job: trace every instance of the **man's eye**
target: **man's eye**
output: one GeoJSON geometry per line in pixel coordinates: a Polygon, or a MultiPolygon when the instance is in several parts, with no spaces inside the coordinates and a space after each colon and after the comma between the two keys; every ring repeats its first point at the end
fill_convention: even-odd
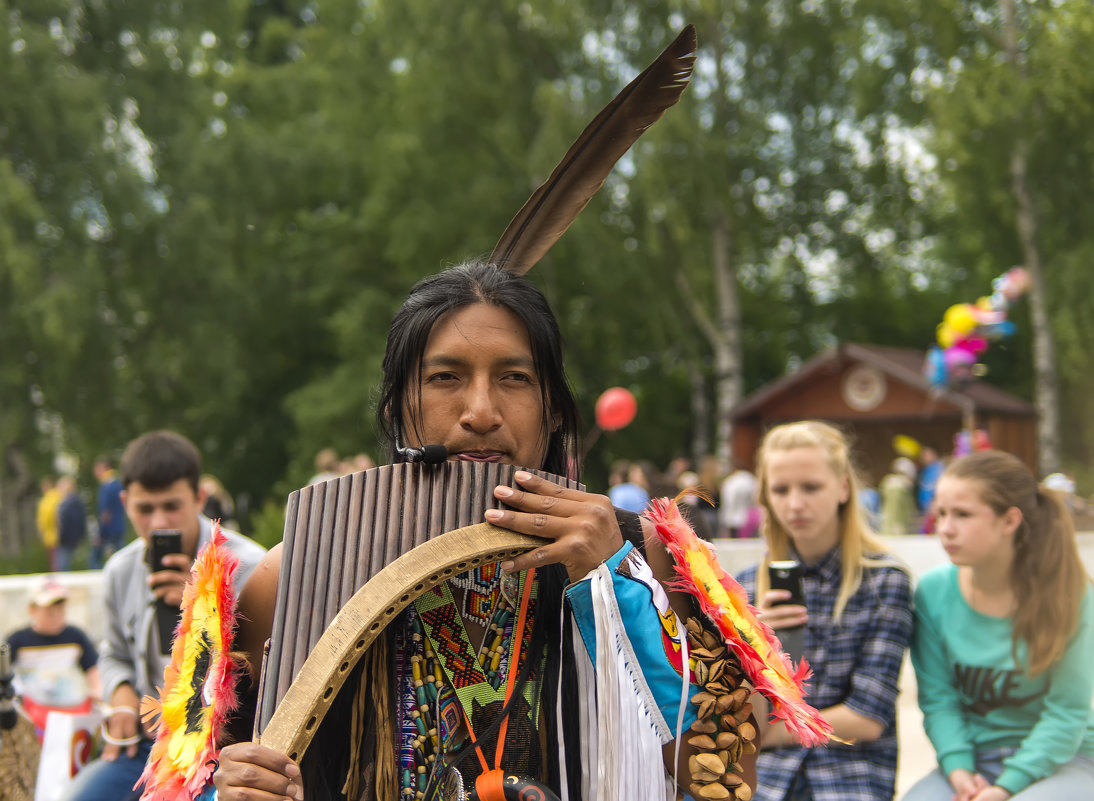
{"type": "Polygon", "coordinates": [[[448,372],[440,372],[428,376],[426,380],[429,383],[434,383],[455,380],[456,378],[455,374],[448,372]]]}
{"type": "Polygon", "coordinates": [[[530,383],[534,382],[531,376],[524,373],[511,373],[506,376],[507,380],[512,380],[520,382],[530,383]]]}

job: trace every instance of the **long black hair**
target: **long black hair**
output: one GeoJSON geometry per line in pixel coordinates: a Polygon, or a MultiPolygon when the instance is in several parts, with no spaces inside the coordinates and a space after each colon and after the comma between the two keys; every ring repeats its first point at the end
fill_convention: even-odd
{"type": "Polygon", "coordinates": [[[546,454],[543,465],[524,465],[576,479],[578,471],[578,417],[576,403],[564,372],[561,334],[555,317],[542,293],[530,282],[482,261],[470,261],[424,279],[416,284],[392,320],[382,367],[383,377],[376,412],[377,427],[383,441],[395,458],[394,446],[398,439],[399,427],[405,419],[417,430],[421,426],[420,385],[420,365],[430,333],[437,321],[450,312],[477,303],[486,303],[507,309],[521,320],[528,332],[534,365],[540,381],[545,434],[557,422],[557,428],[548,435],[546,454]]]}

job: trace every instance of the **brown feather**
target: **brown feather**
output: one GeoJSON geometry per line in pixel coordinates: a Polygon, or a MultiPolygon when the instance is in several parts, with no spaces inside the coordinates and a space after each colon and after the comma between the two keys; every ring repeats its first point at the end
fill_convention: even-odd
{"type": "Polygon", "coordinates": [[[651,65],[622,90],[587,126],[546,181],[536,190],[509,224],[490,256],[490,262],[513,274],[522,275],[534,266],[567,229],[601,186],[617,161],[631,146],[666,110],[677,102],[691,76],[697,45],[695,27],[689,24],[651,65]]]}

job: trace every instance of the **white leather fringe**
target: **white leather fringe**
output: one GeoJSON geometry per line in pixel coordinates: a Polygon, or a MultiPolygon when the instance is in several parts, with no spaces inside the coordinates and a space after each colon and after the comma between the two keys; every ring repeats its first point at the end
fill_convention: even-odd
{"type": "Polygon", "coordinates": [[[664,718],[643,676],[641,668],[624,627],[614,592],[611,571],[606,565],[601,565],[591,576],[591,593],[596,623],[596,748],[595,761],[585,765],[596,765],[596,784],[584,799],[630,799],[634,801],[670,801],[676,797],[674,785],[667,777],[661,747],[674,738],[674,733],[664,718]]]}

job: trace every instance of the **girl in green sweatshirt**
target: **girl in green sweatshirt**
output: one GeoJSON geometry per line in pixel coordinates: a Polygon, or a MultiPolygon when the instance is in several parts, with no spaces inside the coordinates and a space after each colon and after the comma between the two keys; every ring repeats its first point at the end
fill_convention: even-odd
{"type": "Polygon", "coordinates": [[[936,493],[938,536],[952,563],[924,574],[916,592],[916,628],[911,649],[926,730],[937,752],[939,768],[919,781],[904,797],[905,801],[1049,801],[1088,801],[1094,798],[1094,591],[1081,563],[1069,515],[1052,492],[1041,490],[1030,472],[1017,458],[999,451],[981,451],[959,459],[944,472],[936,493]]]}

